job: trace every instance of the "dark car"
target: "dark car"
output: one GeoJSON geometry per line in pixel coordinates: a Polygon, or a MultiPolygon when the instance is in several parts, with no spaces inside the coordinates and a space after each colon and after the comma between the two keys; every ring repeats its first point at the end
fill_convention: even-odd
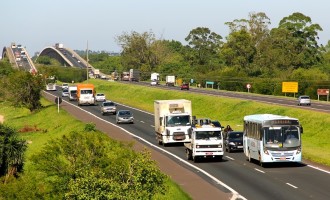
{"type": "Polygon", "coordinates": [[[189,84],[187,83],[183,83],[181,86],[181,90],[189,90],[189,84]]]}
{"type": "Polygon", "coordinates": [[[233,152],[231,151],[243,150],[243,132],[241,131],[229,131],[231,132],[226,132],[224,136],[225,141],[224,142],[225,148],[228,153],[233,152]]]}
{"type": "Polygon", "coordinates": [[[225,128],[223,126],[222,127],[220,122],[216,120],[212,120],[211,122],[213,125],[213,126],[221,128],[225,128]]]}

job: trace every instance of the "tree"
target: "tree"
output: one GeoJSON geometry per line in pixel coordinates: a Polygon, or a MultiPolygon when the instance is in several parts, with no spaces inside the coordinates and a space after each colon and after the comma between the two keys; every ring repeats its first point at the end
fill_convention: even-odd
{"type": "Polygon", "coordinates": [[[24,154],[26,150],[27,146],[25,140],[22,140],[17,137],[17,132],[12,128],[2,124],[0,124],[0,176],[5,176],[4,181],[5,184],[11,176],[17,176],[17,174],[23,170],[24,158],[24,154]]]}
{"type": "Polygon", "coordinates": [[[17,71],[17,72],[9,75],[4,81],[3,85],[6,85],[5,98],[9,100],[13,105],[18,106],[22,106],[28,108],[31,112],[40,108],[41,106],[40,100],[41,96],[41,92],[44,88],[44,83],[43,79],[40,75],[35,76],[28,72],[22,71],[17,71]]]}
{"type": "Polygon", "coordinates": [[[239,31],[230,33],[230,34],[227,39],[227,41],[223,46],[221,50],[221,54],[224,58],[226,64],[229,66],[235,67],[239,69],[244,71],[249,72],[250,68],[249,67],[253,60],[256,50],[256,49],[252,41],[252,37],[251,36],[245,29],[239,31]]]}
{"type": "Polygon", "coordinates": [[[191,48],[195,50],[195,60],[198,62],[195,64],[205,65],[203,64],[208,64],[208,60],[212,58],[219,53],[220,48],[222,43],[221,41],[222,37],[214,32],[211,32],[209,28],[202,27],[198,27],[192,30],[191,30],[187,37],[184,39],[187,41],[191,48]]]}
{"type": "Polygon", "coordinates": [[[318,36],[318,31],[322,31],[322,27],[318,24],[313,24],[311,18],[302,14],[303,13],[296,12],[289,16],[284,18],[280,21],[278,29],[282,29],[286,30],[287,36],[287,41],[293,44],[292,52],[290,52],[292,61],[292,66],[296,69],[300,67],[305,68],[309,68],[314,65],[322,61],[323,60],[319,46],[317,42],[318,36]]]}

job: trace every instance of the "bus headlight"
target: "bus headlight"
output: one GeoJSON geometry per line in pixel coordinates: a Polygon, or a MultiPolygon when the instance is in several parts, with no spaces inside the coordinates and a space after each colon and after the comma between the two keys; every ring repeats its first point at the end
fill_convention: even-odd
{"type": "Polygon", "coordinates": [[[264,151],[264,154],[269,155],[269,153],[267,149],[265,147],[263,151],[264,151]]]}
{"type": "Polygon", "coordinates": [[[222,145],[220,144],[219,143],[218,148],[222,148],[222,145]]]}
{"type": "Polygon", "coordinates": [[[300,154],[301,152],[301,147],[298,147],[297,150],[296,154],[300,154]]]}

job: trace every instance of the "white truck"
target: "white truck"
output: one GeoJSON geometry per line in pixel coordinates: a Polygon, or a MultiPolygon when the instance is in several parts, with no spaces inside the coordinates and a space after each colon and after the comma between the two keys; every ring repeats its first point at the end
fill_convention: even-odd
{"type": "Polygon", "coordinates": [[[77,86],[69,86],[68,90],[69,94],[69,100],[72,101],[76,101],[77,99],[77,86]]]}
{"type": "Polygon", "coordinates": [[[165,146],[170,143],[179,143],[190,142],[189,133],[191,132],[191,128],[192,110],[191,101],[183,99],[179,99],[175,100],[154,100],[154,116],[156,137],[158,144],[162,144],[165,146]]]}
{"type": "Polygon", "coordinates": [[[159,81],[160,77],[159,79],[159,73],[151,73],[151,85],[159,85],[159,81]]]}
{"type": "Polygon", "coordinates": [[[137,69],[130,69],[129,74],[129,81],[134,81],[138,82],[140,79],[140,71],[137,69]]]}
{"type": "Polygon", "coordinates": [[[222,158],[224,154],[224,144],[222,131],[221,127],[216,127],[210,123],[211,124],[201,124],[203,125],[196,124],[196,125],[192,127],[190,138],[190,142],[184,143],[186,154],[186,156],[188,160],[192,160],[195,162],[197,162],[199,158],[214,158],[220,160],[222,160],[222,158]]]}
{"type": "Polygon", "coordinates": [[[169,76],[166,76],[166,86],[174,86],[175,84],[175,76],[171,75],[167,75],[169,76]]]}

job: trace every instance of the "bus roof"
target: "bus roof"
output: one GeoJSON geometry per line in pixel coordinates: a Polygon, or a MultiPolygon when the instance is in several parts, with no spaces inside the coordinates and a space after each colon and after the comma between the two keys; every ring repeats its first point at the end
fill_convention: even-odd
{"type": "Polygon", "coordinates": [[[279,120],[283,119],[290,120],[297,120],[298,122],[298,119],[289,117],[288,116],[284,116],[271,114],[257,114],[253,115],[248,115],[244,117],[244,121],[250,121],[258,123],[262,123],[269,120],[279,120]]]}

